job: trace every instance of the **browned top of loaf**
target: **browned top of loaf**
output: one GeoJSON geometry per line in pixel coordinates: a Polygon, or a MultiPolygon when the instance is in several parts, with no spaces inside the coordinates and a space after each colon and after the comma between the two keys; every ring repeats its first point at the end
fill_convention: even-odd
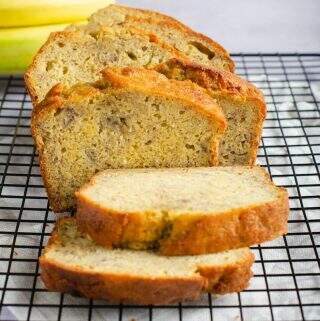
{"type": "Polygon", "coordinates": [[[124,68],[107,68],[102,71],[103,76],[101,80],[92,84],[79,84],[68,88],[60,84],[53,87],[49,92],[44,100],[34,108],[33,119],[41,114],[46,113],[46,110],[53,108],[60,108],[72,103],[76,103],[97,95],[107,93],[113,90],[124,90],[128,89],[155,95],[171,98],[176,98],[185,102],[191,107],[205,115],[215,120],[221,133],[226,128],[226,121],[222,111],[215,101],[207,94],[205,90],[189,80],[183,81],[179,81],[167,78],[163,75],[153,70],[149,70],[142,68],[136,68],[126,67],[124,68]]]}
{"type": "MultiPolygon", "coordinates": [[[[98,11],[96,14],[103,13],[105,10],[105,14],[108,15],[110,10],[112,12],[117,12],[123,14],[122,20],[117,21],[121,25],[127,21],[132,20],[136,21],[137,25],[139,25],[139,22],[147,22],[169,27],[180,31],[191,37],[200,39],[201,41],[205,43],[207,47],[220,55],[218,56],[224,57],[228,62],[229,71],[234,72],[235,67],[234,63],[230,57],[228,52],[219,44],[208,37],[200,33],[196,32],[178,20],[170,16],[154,11],[142,9],[133,8],[121,5],[116,5],[112,4],[107,7],[98,11]]],[[[95,14],[93,14],[90,20],[94,20],[95,14]]]]}
{"type": "Polygon", "coordinates": [[[192,80],[204,88],[209,89],[211,94],[219,96],[228,96],[232,95],[233,97],[242,101],[253,100],[258,101],[265,106],[265,102],[263,94],[258,88],[248,81],[230,72],[213,68],[210,68],[193,62],[178,58],[173,58],[168,61],[155,67],[154,69],[164,74],[169,78],[178,79],[190,79],[192,80]]]}

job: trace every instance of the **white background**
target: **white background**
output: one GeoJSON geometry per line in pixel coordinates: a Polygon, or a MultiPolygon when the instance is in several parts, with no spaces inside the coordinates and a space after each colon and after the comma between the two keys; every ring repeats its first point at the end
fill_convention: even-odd
{"type": "Polygon", "coordinates": [[[229,52],[320,52],[320,0],[206,0],[120,0],[119,3],[137,7],[157,10],[171,15],[183,21],[196,30],[206,34],[222,44],[229,52]]]}

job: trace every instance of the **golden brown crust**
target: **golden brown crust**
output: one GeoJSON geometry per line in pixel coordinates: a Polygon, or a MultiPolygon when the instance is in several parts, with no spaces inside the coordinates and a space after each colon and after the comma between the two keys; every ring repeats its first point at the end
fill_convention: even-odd
{"type": "Polygon", "coordinates": [[[51,291],[76,294],[87,298],[108,300],[114,302],[126,302],[145,305],[152,304],[168,304],[185,300],[195,300],[200,296],[205,281],[200,277],[196,277],[189,279],[176,279],[172,280],[160,279],[151,279],[126,275],[92,273],[89,271],[61,266],[44,258],[40,258],[40,263],[42,270],[41,277],[47,289],[51,291]]]}
{"type": "Polygon", "coordinates": [[[258,88],[248,81],[234,74],[224,70],[220,70],[213,68],[209,68],[190,61],[179,58],[174,58],[166,62],[155,67],[154,69],[172,79],[178,79],[182,80],[189,79],[207,90],[212,97],[218,99],[226,99],[234,101],[236,103],[250,103],[256,107],[256,125],[252,134],[250,153],[247,165],[254,165],[261,137],[263,124],[267,110],[263,94],[258,88]]]}
{"type": "Polygon", "coordinates": [[[178,98],[193,106],[198,111],[214,120],[218,124],[217,128],[221,134],[223,133],[226,127],[226,121],[221,109],[211,97],[198,85],[188,80],[183,82],[172,79],[169,80],[159,73],[153,70],[148,70],[144,68],[139,68],[125,67],[123,68],[107,68],[102,71],[103,79],[115,88],[130,88],[137,89],[140,91],[171,98],[178,98]]]}
{"type": "MultiPolygon", "coordinates": [[[[109,209],[86,196],[84,191],[95,182],[95,177],[76,194],[77,202],[77,223],[80,230],[86,233],[99,244],[108,247],[132,247],[145,249],[157,247],[161,254],[170,256],[177,255],[191,255],[221,252],[221,251],[245,247],[271,240],[286,233],[289,208],[287,190],[278,187],[278,197],[275,201],[245,208],[237,209],[211,215],[207,213],[189,214],[181,214],[173,220],[168,221],[150,220],[145,212],[129,213],[119,212],[109,209]]],[[[262,169],[262,175],[267,175],[262,169]]]]}
{"type": "Polygon", "coordinates": [[[239,100],[244,101],[251,99],[259,100],[264,104],[264,97],[262,93],[258,88],[248,81],[230,72],[211,67],[211,68],[180,58],[172,58],[166,62],[155,67],[154,68],[155,70],[168,76],[172,79],[188,79],[192,80],[203,88],[210,89],[214,95],[220,96],[227,95],[227,96],[231,95],[239,100]]]}
{"type": "Polygon", "coordinates": [[[245,209],[233,210],[227,213],[222,213],[215,216],[206,215],[196,218],[183,216],[174,222],[173,228],[169,238],[160,242],[160,252],[164,255],[178,255],[195,254],[212,253],[249,246],[257,244],[274,239],[287,233],[287,223],[289,210],[287,193],[284,188],[280,190],[278,200],[274,202],[265,204],[261,206],[255,206],[245,209]]]}
{"type": "Polygon", "coordinates": [[[146,277],[142,275],[133,275],[114,273],[107,273],[97,272],[77,266],[64,264],[55,261],[46,257],[46,253],[52,248],[59,245],[59,237],[57,230],[63,220],[57,223],[56,228],[51,237],[43,255],[40,257],[41,277],[48,290],[81,295],[88,298],[101,299],[147,305],[150,304],[168,304],[186,300],[196,300],[203,292],[208,292],[216,294],[224,294],[242,290],[247,287],[250,279],[252,275],[251,268],[254,258],[253,254],[248,250],[241,260],[240,259],[236,262],[222,265],[209,265],[199,266],[195,273],[187,277],[146,277]]]}

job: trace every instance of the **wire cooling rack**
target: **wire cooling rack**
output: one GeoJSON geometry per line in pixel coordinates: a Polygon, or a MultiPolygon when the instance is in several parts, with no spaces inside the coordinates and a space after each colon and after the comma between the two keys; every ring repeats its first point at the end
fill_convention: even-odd
{"type": "Polygon", "coordinates": [[[319,102],[320,98],[320,54],[301,55],[297,54],[272,54],[264,55],[234,54],[238,73],[252,81],[264,91],[268,105],[268,115],[265,125],[259,155],[259,163],[266,167],[276,183],[286,187],[289,191],[291,212],[289,222],[289,233],[284,237],[252,248],[255,254],[254,275],[249,288],[241,293],[216,298],[206,294],[199,301],[168,306],[142,307],[131,305],[116,305],[101,301],[91,300],[48,292],[43,287],[39,275],[38,259],[52,229],[55,217],[49,209],[46,195],[39,172],[38,162],[29,127],[32,107],[21,77],[0,78],[0,246],[0,320],[137,320],[204,321],[235,320],[320,320],[320,268],[319,255],[320,233],[320,184],[319,180],[320,134],[319,102]]]}

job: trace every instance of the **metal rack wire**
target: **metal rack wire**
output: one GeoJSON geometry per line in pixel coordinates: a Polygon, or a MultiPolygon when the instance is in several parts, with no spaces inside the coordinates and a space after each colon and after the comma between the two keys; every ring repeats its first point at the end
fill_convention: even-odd
{"type": "Polygon", "coordinates": [[[44,289],[39,277],[38,257],[47,241],[55,219],[49,208],[39,171],[36,154],[29,128],[32,107],[21,77],[0,77],[0,298],[1,320],[170,320],[208,321],[235,320],[320,320],[320,265],[319,256],[320,234],[320,177],[319,172],[320,150],[320,118],[319,114],[320,70],[320,54],[234,54],[238,73],[253,81],[264,91],[268,105],[268,113],[259,154],[259,163],[266,167],[276,183],[285,187],[289,190],[291,213],[289,223],[289,233],[285,237],[252,248],[257,258],[254,267],[255,275],[249,288],[241,293],[216,298],[206,295],[199,301],[168,306],[146,307],[112,304],[48,292],[44,289]]]}

